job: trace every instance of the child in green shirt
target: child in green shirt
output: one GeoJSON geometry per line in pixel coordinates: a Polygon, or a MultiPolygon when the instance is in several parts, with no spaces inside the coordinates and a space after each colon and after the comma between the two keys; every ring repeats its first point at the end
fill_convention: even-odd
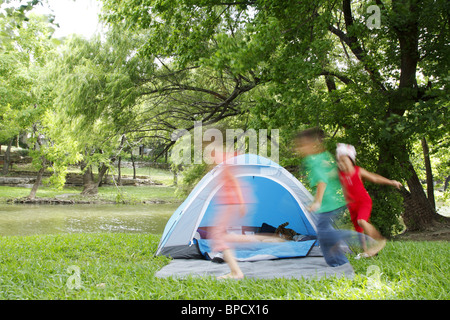
{"type": "Polygon", "coordinates": [[[304,158],[304,164],[308,171],[308,176],[310,185],[316,188],[316,197],[311,211],[318,213],[329,212],[346,205],[346,202],[343,193],[338,174],[336,162],[331,154],[327,151],[323,151],[316,154],[310,154],[304,158]],[[322,195],[322,184],[326,185],[322,195]]]}
{"type": "Polygon", "coordinates": [[[317,230],[318,238],[320,246],[327,264],[333,267],[339,266],[349,262],[339,246],[339,242],[343,239],[343,234],[332,227],[333,219],[336,215],[345,210],[346,204],[338,174],[336,161],[330,153],[323,147],[324,132],[318,128],[313,128],[300,132],[295,139],[296,150],[304,159],[304,163],[308,173],[309,184],[315,189],[315,194],[313,203],[308,208],[313,214],[317,230]]]}

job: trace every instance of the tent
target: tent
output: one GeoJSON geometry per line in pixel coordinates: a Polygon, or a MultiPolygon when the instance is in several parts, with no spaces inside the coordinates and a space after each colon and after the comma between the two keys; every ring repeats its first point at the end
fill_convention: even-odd
{"type": "MultiPolygon", "coordinates": [[[[233,225],[231,232],[237,232],[243,234],[267,232],[267,228],[275,228],[284,223],[289,222],[288,226],[305,239],[315,239],[316,231],[312,217],[305,207],[314,199],[309,191],[290,173],[278,164],[261,156],[250,154],[244,154],[226,160],[226,164],[235,171],[235,175],[240,182],[248,187],[244,193],[253,195],[247,203],[247,214],[233,225]]],[[[223,162],[205,175],[171,217],[167,223],[159,244],[156,255],[165,255],[176,259],[195,258],[204,258],[210,250],[207,234],[208,228],[212,226],[215,199],[222,186],[219,178],[224,166],[223,162]]],[[[282,247],[270,243],[260,243],[256,249],[261,252],[249,256],[249,251],[255,250],[256,246],[242,248],[241,258],[245,261],[255,255],[276,258],[286,258],[300,256],[306,256],[314,244],[316,240],[310,240],[293,244],[291,240],[282,247]]],[[[240,258],[239,252],[235,255],[240,258]]]]}

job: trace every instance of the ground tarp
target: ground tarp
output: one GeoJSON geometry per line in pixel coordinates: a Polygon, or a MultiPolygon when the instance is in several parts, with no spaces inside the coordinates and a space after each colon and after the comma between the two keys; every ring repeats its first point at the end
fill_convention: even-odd
{"type": "MultiPolygon", "coordinates": [[[[305,279],[329,277],[344,277],[352,279],[354,276],[354,271],[350,263],[337,267],[329,267],[326,263],[323,257],[306,257],[300,258],[269,260],[251,262],[238,262],[238,263],[246,278],[259,279],[273,279],[277,278],[296,279],[305,279]]],[[[225,263],[217,263],[205,260],[179,259],[175,259],[156,273],[155,277],[162,278],[171,277],[175,278],[200,277],[217,277],[229,273],[229,266],[225,263]]]]}
{"type": "MultiPolygon", "coordinates": [[[[246,278],[259,279],[273,279],[277,278],[296,279],[305,279],[329,277],[344,277],[352,279],[355,275],[352,266],[348,263],[338,267],[329,267],[322,256],[319,248],[313,247],[307,257],[254,261],[237,262],[238,263],[246,278]]],[[[189,259],[174,259],[155,274],[156,277],[161,278],[171,277],[181,279],[189,277],[217,277],[229,273],[229,266],[225,263],[217,263],[209,260],[189,259]]]]}

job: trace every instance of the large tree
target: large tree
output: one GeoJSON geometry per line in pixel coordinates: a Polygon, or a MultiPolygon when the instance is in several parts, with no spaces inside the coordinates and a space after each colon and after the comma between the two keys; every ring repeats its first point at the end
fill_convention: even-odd
{"type": "Polygon", "coordinates": [[[33,88],[36,84],[36,80],[39,68],[43,65],[50,43],[49,38],[53,30],[50,22],[53,18],[49,16],[36,16],[32,14],[29,18],[26,14],[40,1],[23,2],[18,8],[16,3],[9,3],[12,1],[0,1],[0,143],[6,142],[8,146],[5,153],[5,159],[2,170],[2,174],[8,174],[10,159],[10,151],[13,140],[27,128],[29,128],[36,117],[37,111],[36,105],[37,101],[33,88]]]}
{"type": "MultiPolygon", "coordinates": [[[[170,75],[176,75],[191,69],[228,76],[235,83],[234,90],[225,89],[222,94],[214,84],[194,83],[185,88],[204,93],[212,92],[217,104],[205,104],[220,115],[232,106],[237,114],[245,112],[250,105],[236,102],[247,94],[261,88],[255,96],[258,104],[251,111],[261,125],[295,130],[304,126],[321,125],[342,140],[355,144],[361,155],[361,161],[375,171],[392,178],[404,179],[409,187],[402,193],[405,205],[403,218],[409,229],[420,229],[436,219],[437,215],[427,198],[409,158],[411,142],[419,136],[437,140],[448,132],[449,2],[442,0],[406,0],[353,2],[349,0],[335,1],[246,0],[240,1],[206,0],[197,1],[183,0],[160,1],[144,0],[104,0],[104,19],[111,24],[146,34],[146,42],[138,51],[148,58],[171,61],[170,75]]],[[[397,197],[381,187],[372,191],[379,205],[397,197]]],[[[159,92],[179,93],[182,86],[159,88],[159,92]]],[[[399,208],[384,207],[386,214],[391,210],[398,214],[399,208]]]]}

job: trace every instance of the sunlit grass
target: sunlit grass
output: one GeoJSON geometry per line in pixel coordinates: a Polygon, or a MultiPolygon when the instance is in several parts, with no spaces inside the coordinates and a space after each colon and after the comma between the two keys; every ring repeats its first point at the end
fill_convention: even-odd
{"type": "MultiPolygon", "coordinates": [[[[6,199],[25,197],[30,194],[31,188],[18,187],[6,186],[0,186],[0,201],[6,201],[6,199]]],[[[36,196],[39,197],[54,197],[57,195],[71,193],[80,193],[83,188],[77,187],[65,187],[64,189],[60,190],[43,186],[38,189],[36,196]]]]}

